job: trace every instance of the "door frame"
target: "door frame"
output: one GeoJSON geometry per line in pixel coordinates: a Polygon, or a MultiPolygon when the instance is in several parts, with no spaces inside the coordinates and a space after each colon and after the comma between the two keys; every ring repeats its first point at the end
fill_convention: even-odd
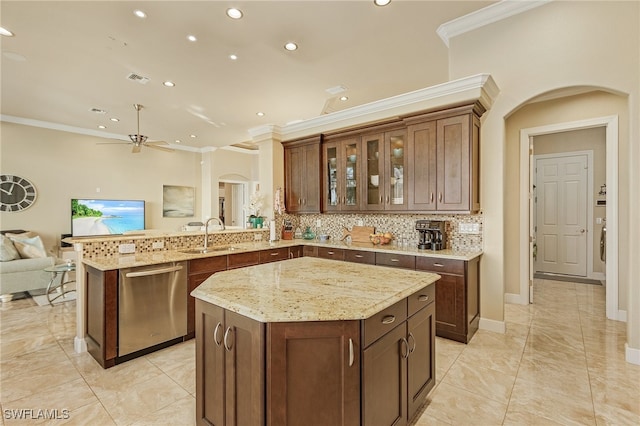
{"type": "Polygon", "coordinates": [[[530,299],[529,283],[532,260],[532,251],[530,247],[530,200],[533,193],[530,162],[532,153],[531,145],[533,136],[566,131],[600,127],[606,127],[606,158],[607,204],[606,208],[607,226],[607,239],[606,248],[609,260],[606,270],[606,317],[615,320],[626,321],[626,311],[619,310],[618,291],[618,258],[618,162],[618,115],[608,116],[522,129],[520,131],[520,227],[520,281],[520,293],[518,297],[511,300],[516,303],[528,304],[530,299]],[[528,252],[528,256],[523,255],[528,252]]]}
{"type": "MultiPolygon", "coordinates": [[[[585,155],[587,158],[587,168],[588,166],[586,189],[587,193],[586,198],[586,227],[587,231],[586,242],[586,278],[596,279],[600,279],[600,276],[595,276],[593,272],[593,208],[594,204],[593,195],[593,166],[593,150],[585,150],[581,151],[561,152],[557,153],[533,155],[534,166],[531,170],[531,181],[534,182],[537,176],[535,171],[536,160],[562,157],[579,156],[585,155]]],[[[533,209],[535,210],[537,202],[535,201],[535,197],[532,196],[533,209]]],[[[531,217],[531,228],[536,224],[531,217]]],[[[532,264],[534,263],[532,259],[532,264]]]]}

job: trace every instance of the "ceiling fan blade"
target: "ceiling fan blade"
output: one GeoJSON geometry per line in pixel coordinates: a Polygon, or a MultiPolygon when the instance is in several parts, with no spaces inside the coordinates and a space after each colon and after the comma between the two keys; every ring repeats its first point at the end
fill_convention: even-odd
{"type": "Polygon", "coordinates": [[[150,144],[157,145],[169,145],[169,143],[165,141],[147,141],[143,144],[148,145],[152,145],[150,144]]]}
{"type": "Polygon", "coordinates": [[[132,153],[139,153],[141,150],[141,146],[139,145],[134,145],[132,148],[132,153]]]}
{"type": "Polygon", "coordinates": [[[175,150],[171,148],[168,148],[161,146],[150,144],[145,144],[147,147],[163,151],[168,152],[174,152],[175,150]]]}
{"type": "Polygon", "coordinates": [[[103,145],[120,144],[124,144],[129,145],[132,143],[128,142],[98,142],[97,145],[103,145]]]}

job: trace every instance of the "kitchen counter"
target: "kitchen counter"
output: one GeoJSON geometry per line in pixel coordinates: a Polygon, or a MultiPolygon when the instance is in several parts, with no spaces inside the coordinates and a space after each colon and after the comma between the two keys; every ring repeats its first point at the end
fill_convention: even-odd
{"type": "Polygon", "coordinates": [[[199,299],[263,323],[278,322],[352,320],[366,319],[399,301],[432,284],[441,277],[437,274],[404,270],[315,258],[304,257],[216,273],[195,289],[191,295],[199,299]]]}
{"type": "Polygon", "coordinates": [[[277,248],[305,245],[348,249],[429,257],[457,260],[470,261],[482,255],[482,251],[464,252],[459,252],[451,250],[434,251],[430,250],[419,250],[415,248],[401,248],[390,245],[374,245],[366,243],[348,243],[340,241],[334,242],[319,242],[315,240],[297,240],[281,240],[274,242],[262,241],[258,242],[223,244],[227,249],[216,250],[203,254],[191,254],[181,253],[181,249],[173,250],[164,250],[148,252],[143,252],[106,257],[83,258],[83,263],[99,270],[105,271],[129,267],[143,266],[161,263],[196,259],[201,258],[277,248]]]}

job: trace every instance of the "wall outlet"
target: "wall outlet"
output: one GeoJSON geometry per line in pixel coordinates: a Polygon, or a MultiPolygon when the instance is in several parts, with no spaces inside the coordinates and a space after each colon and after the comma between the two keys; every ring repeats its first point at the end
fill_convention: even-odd
{"type": "Polygon", "coordinates": [[[263,237],[262,234],[258,233],[254,235],[254,241],[262,241],[263,237]]]}
{"type": "Polygon", "coordinates": [[[479,234],[480,232],[480,225],[477,223],[460,223],[458,232],[461,234],[479,234]]]}
{"type": "Polygon", "coordinates": [[[317,219],[316,222],[316,227],[319,228],[322,226],[321,223],[321,219],[317,219]]]}
{"type": "Polygon", "coordinates": [[[160,249],[164,248],[164,241],[157,241],[152,243],[152,248],[155,249],[160,249]]]}
{"type": "Polygon", "coordinates": [[[119,247],[119,253],[123,254],[134,253],[135,253],[135,245],[134,243],[130,243],[128,244],[120,244],[119,247]]]}

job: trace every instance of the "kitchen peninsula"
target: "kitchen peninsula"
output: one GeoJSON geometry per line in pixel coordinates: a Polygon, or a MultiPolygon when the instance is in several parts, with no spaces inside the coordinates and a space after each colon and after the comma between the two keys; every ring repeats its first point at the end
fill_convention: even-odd
{"type": "Polygon", "coordinates": [[[215,273],[191,293],[196,299],[196,379],[197,419],[200,424],[234,424],[257,425],[267,424],[348,425],[371,424],[374,420],[383,424],[407,424],[422,404],[435,383],[435,283],[440,277],[436,274],[316,258],[304,257],[215,273]]]}

